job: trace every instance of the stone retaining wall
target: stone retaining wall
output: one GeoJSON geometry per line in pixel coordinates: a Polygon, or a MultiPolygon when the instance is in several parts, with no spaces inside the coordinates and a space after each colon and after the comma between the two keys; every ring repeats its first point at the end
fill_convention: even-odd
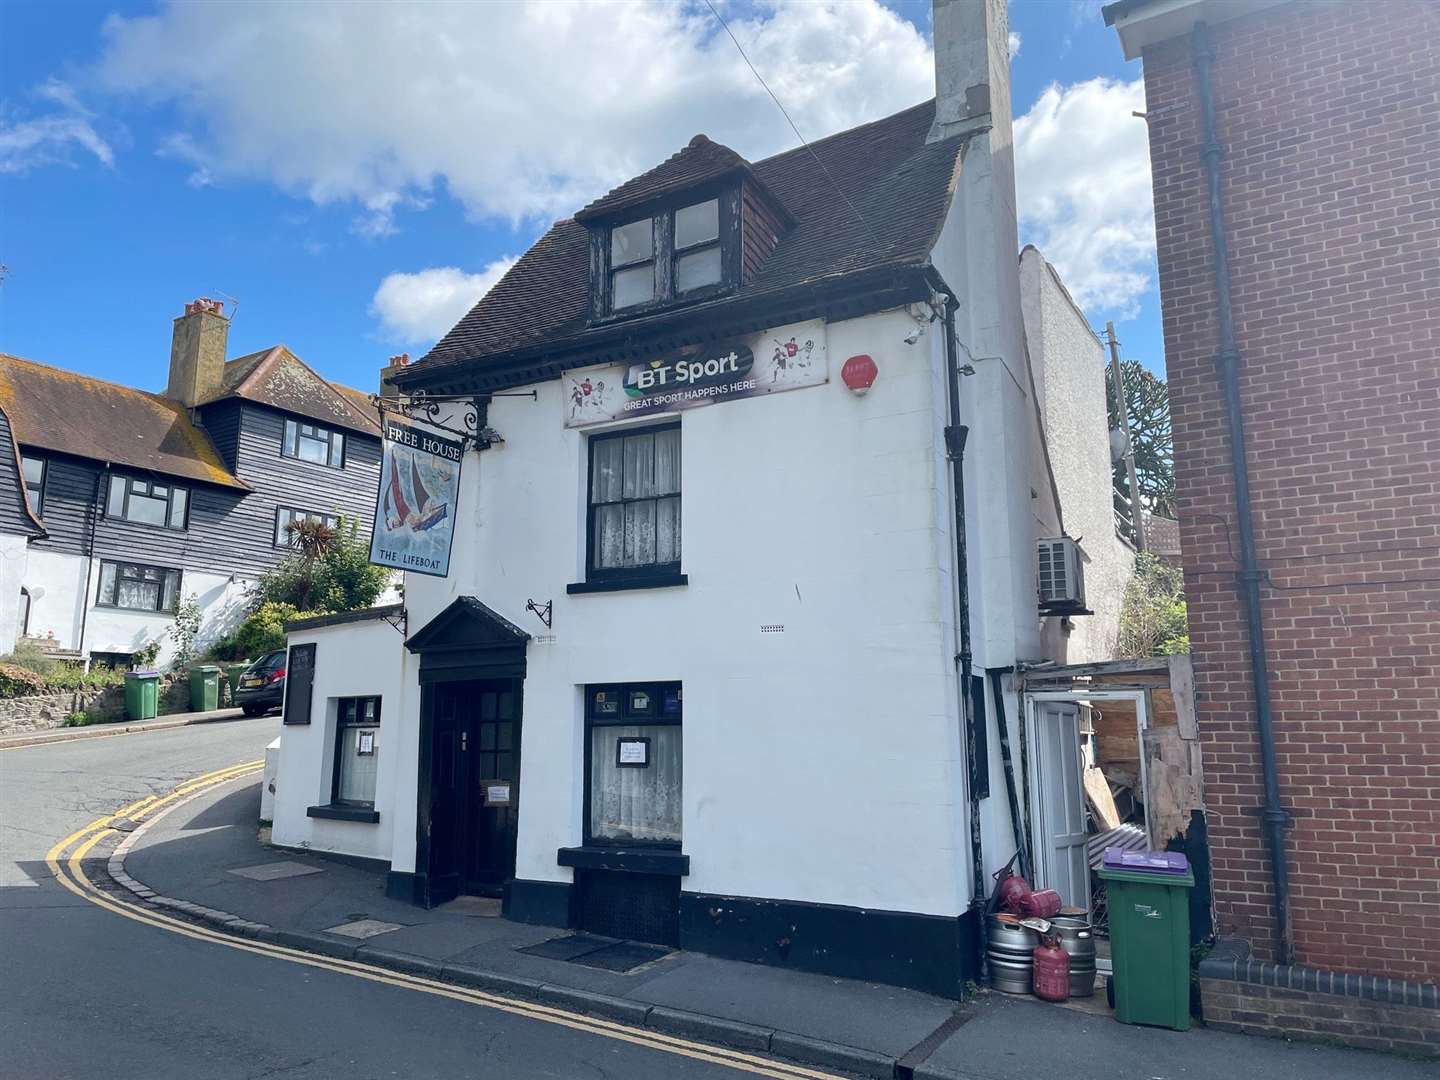
{"type": "MultiPolygon", "coordinates": [[[[67,719],[74,713],[83,712],[92,717],[103,717],[102,722],[116,722],[125,720],[124,685],[88,690],[65,690],[12,698],[0,698],[0,735],[20,734],[63,727],[67,719]]],[[[159,715],[189,711],[189,689],[186,680],[166,677],[161,680],[159,707],[159,715]]]]}

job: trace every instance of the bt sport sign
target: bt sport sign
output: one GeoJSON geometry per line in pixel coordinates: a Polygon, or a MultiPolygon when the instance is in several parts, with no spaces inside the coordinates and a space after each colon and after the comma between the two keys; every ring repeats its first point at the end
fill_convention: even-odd
{"type": "Polygon", "coordinates": [[[695,346],[633,365],[615,364],[566,371],[562,377],[566,427],[577,428],[624,418],[665,412],[822,384],[828,380],[824,321],[814,320],[791,325],[717,346],[695,346]]]}

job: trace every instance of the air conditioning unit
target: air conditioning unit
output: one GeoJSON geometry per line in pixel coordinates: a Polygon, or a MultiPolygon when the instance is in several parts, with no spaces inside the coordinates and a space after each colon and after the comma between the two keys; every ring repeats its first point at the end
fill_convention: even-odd
{"type": "Polygon", "coordinates": [[[1090,614],[1085,605],[1082,552],[1075,539],[1068,537],[1040,539],[1038,546],[1038,594],[1040,610],[1047,615],[1090,614]]]}

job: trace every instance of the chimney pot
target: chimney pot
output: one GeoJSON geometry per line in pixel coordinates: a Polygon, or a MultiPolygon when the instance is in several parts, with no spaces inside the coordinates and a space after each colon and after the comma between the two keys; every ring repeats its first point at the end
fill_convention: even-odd
{"type": "Polygon", "coordinates": [[[409,365],[410,359],[408,352],[399,354],[390,356],[390,366],[405,367],[409,365]]]}

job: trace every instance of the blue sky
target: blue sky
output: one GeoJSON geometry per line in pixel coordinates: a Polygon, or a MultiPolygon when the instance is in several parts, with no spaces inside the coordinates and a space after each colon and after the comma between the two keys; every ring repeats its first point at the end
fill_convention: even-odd
{"type": "MultiPolygon", "coordinates": [[[[239,299],[229,345],[232,357],[283,341],[328,377],[367,389],[391,352],[419,353],[548,223],[623,177],[657,162],[700,129],[754,158],[789,147],[794,140],[704,10],[679,5],[613,6],[607,27],[561,6],[448,5],[437,12],[440,29],[386,22],[414,6],[32,3],[0,0],[0,339],[0,350],[149,389],[164,385],[171,320],[196,295],[239,299]]],[[[1140,70],[1125,62],[1094,1],[1014,0],[1010,23],[1019,40],[1012,71],[1021,175],[1022,241],[1036,240],[1059,266],[1096,326],[1115,318],[1127,356],[1161,366],[1159,310],[1146,204],[1149,188],[1142,122],[1130,116],[1140,70]]],[[[928,97],[929,0],[891,0],[888,11],[859,0],[829,7],[728,3],[721,8],[807,137],[817,137],[928,97]]]]}

